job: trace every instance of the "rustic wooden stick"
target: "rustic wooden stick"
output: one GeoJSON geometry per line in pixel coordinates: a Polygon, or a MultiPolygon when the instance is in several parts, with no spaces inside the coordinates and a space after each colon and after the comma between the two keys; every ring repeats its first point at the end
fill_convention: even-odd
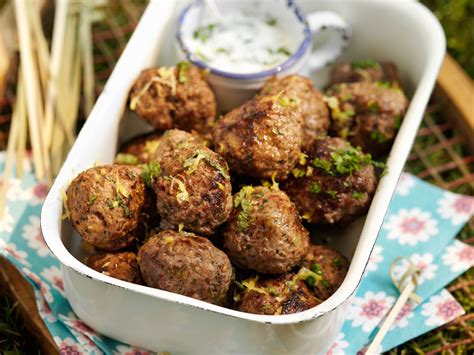
{"type": "Polygon", "coordinates": [[[36,177],[40,180],[44,179],[45,175],[45,163],[43,160],[42,135],[40,129],[41,115],[37,110],[39,106],[38,100],[39,98],[38,81],[38,77],[33,59],[30,24],[29,24],[25,2],[21,0],[15,0],[15,12],[17,24],[20,48],[21,66],[21,72],[24,79],[29,124],[35,170],[36,177]]]}
{"type": "Polygon", "coordinates": [[[92,19],[91,12],[93,11],[93,7],[86,3],[82,3],[80,14],[80,46],[82,58],[83,76],[84,104],[84,114],[86,118],[91,111],[94,103],[95,95],[95,89],[94,66],[93,57],[92,34],[92,19]]]}
{"type": "MultiPolygon", "coordinates": [[[[49,68],[49,76],[48,89],[46,97],[45,120],[45,141],[48,148],[51,148],[54,121],[54,117],[56,113],[55,106],[57,95],[57,87],[58,77],[60,70],[65,37],[69,1],[65,0],[60,0],[55,3],[56,5],[51,51],[51,58],[49,68]]],[[[67,136],[68,141],[73,141],[73,137],[67,136]]]]}
{"type": "MultiPolygon", "coordinates": [[[[26,150],[28,124],[25,104],[24,91],[22,87],[20,91],[20,85],[19,84],[17,92],[17,103],[19,126],[19,135],[17,144],[16,163],[16,172],[17,178],[21,178],[23,175],[23,168],[24,158],[26,150]]],[[[20,79],[18,83],[20,84],[20,79]]]]}

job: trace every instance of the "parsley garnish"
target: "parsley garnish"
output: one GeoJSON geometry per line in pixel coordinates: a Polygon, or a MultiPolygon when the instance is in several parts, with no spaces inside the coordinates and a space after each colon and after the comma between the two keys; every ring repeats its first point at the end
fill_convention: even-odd
{"type": "Polygon", "coordinates": [[[131,165],[137,165],[139,162],[138,158],[135,156],[131,154],[128,154],[120,153],[116,156],[115,161],[116,164],[131,165]]]}
{"type": "Polygon", "coordinates": [[[313,182],[311,185],[310,190],[311,193],[315,193],[315,194],[320,192],[321,191],[321,187],[317,182],[313,182]]]}
{"type": "Polygon", "coordinates": [[[334,258],[332,263],[334,267],[338,268],[339,269],[342,265],[342,261],[338,258],[334,258]]]}
{"type": "Polygon", "coordinates": [[[353,193],[352,191],[352,197],[356,199],[362,199],[365,195],[365,193],[361,192],[354,191],[353,193]]]}
{"type": "Polygon", "coordinates": [[[335,198],[337,195],[337,191],[331,190],[326,190],[328,191],[324,191],[333,198],[335,198]]]}
{"type": "Polygon", "coordinates": [[[373,101],[370,101],[368,104],[368,108],[369,108],[371,112],[378,113],[379,111],[380,110],[378,105],[377,102],[373,101]]]}
{"type": "Polygon", "coordinates": [[[375,68],[379,67],[380,64],[376,61],[372,59],[362,59],[364,60],[354,61],[352,64],[352,69],[362,69],[375,68]]]}
{"type": "Polygon", "coordinates": [[[269,15],[269,17],[268,15],[266,20],[267,21],[265,21],[268,26],[272,26],[272,27],[277,25],[277,19],[274,17],[269,15]]]}
{"type": "Polygon", "coordinates": [[[153,180],[157,178],[160,173],[160,165],[157,161],[153,161],[148,164],[143,164],[142,167],[142,172],[140,176],[146,185],[147,187],[151,187],[153,180]]]}
{"type": "Polygon", "coordinates": [[[191,66],[189,62],[182,61],[184,62],[179,62],[176,67],[177,68],[178,76],[178,82],[181,83],[185,83],[187,80],[187,72],[191,66]]]}
{"type": "Polygon", "coordinates": [[[200,27],[195,30],[193,34],[194,39],[199,39],[202,43],[206,43],[209,38],[212,34],[213,30],[216,28],[217,24],[208,24],[208,25],[200,27]]]}
{"type": "Polygon", "coordinates": [[[388,139],[383,133],[376,129],[371,132],[370,137],[373,140],[381,144],[382,144],[388,141],[388,139]]]}
{"type": "Polygon", "coordinates": [[[320,264],[316,263],[313,263],[311,266],[311,270],[315,273],[319,275],[322,275],[323,274],[323,270],[320,264]]]}

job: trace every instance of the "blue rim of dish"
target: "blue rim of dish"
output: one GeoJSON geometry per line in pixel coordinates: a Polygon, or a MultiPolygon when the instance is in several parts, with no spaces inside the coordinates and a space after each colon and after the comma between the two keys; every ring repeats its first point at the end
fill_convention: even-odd
{"type": "Polygon", "coordinates": [[[202,5],[202,0],[195,0],[187,6],[181,13],[178,19],[178,28],[176,32],[176,37],[180,47],[189,62],[203,69],[209,69],[211,73],[224,77],[232,79],[242,79],[246,80],[253,79],[258,79],[271,76],[290,68],[297,62],[298,62],[305,53],[312,42],[312,33],[306,20],[299,9],[292,0],[287,0],[287,7],[293,11],[298,20],[304,27],[304,39],[295,53],[288,59],[284,62],[273,68],[255,73],[243,74],[228,72],[213,68],[204,62],[196,59],[192,52],[186,47],[182,38],[181,28],[188,11],[194,6],[202,5]]]}

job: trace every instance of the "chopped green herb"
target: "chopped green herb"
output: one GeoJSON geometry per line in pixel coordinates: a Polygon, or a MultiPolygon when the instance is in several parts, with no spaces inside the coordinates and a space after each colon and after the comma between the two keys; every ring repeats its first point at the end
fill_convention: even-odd
{"type": "Polygon", "coordinates": [[[305,281],[308,286],[313,287],[314,287],[316,283],[316,279],[312,276],[308,276],[305,281]]]}
{"type": "Polygon", "coordinates": [[[370,138],[375,141],[381,144],[382,144],[388,141],[388,139],[383,133],[376,129],[372,131],[371,130],[370,138]]]}
{"type": "Polygon", "coordinates": [[[370,164],[372,160],[370,154],[363,154],[360,147],[354,148],[350,147],[350,148],[342,150],[335,151],[330,153],[336,172],[340,174],[351,174],[355,171],[359,171],[363,165],[370,164]]]}
{"type": "Polygon", "coordinates": [[[310,190],[311,193],[316,193],[314,194],[321,192],[321,187],[317,182],[313,182],[311,185],[310,190]]]}
{"type": "Polygon", "coordinates": [[[338,268],[338,269],[342,266],[342,262],[341,259],[337,258],[334,258],[332,263],[334,267],[338,268]]]}
{"type": "Polygon", "coordinates": [[[331,287],[330,286],[329,282],[325,279],[322,279],[320,282],[323,287],[327,288],[331,287]]]}
{"type": "Polygon", "coordinates": [[[402,120],[402,116],[400,115],[396,115],[394,118],[394,126],[395,130],[397,130],[398,131],[401,126],[402,120]]]}
{"type": "Polygon", "coordinates": [[[318,158],[314,158],[312,163],[314,167],[323,169],[327,174],[331,174],[331,162],[330,162],[327,160],[318,158]]]}
{"type": "Polygon", "coordinates": [[[376,86],[383,88],[391,88],[391,86],[392,86],[390,82],[386,81],[377,81],[375,82],[376,86]]]}
{"type": "Polygon", "coordinates": [[[88,205],[90,206],[97,200],[98,194],[96,193],[92,193],[90,197],[89,196],[88,205]]]}
{"type": "Polygon", "coordinates": [[[354,191],[353,193],[352,191],[352,197],[356,199],[362,199],[365,195],[365,193],[361,192],[354,191]]]}
{"type": "Polygon", "coordinates": [[[378,105],[377,102],[373,101],[370,101],[368,104],[368,108],[369,108],[371,112],[378,113],[379,111],[380,110],[378,105]]]}
{"type": "Polygon", "coordinates": [[[322,275],[323,274],[323,270],[320,264],[316,263],[313,263],[311,267],[311,270],[315,273],[319,275],[322,275]]]}
{"type": "Polygon", "coordinates": [[[351,93],[347,93],[343,95],[342,98],[343,101],[346,102],[352,99],[353,95],[351,93]]]}
{"type": "Polygon", "coordinates": [[[191,66],[189,62],[182,61],[177,64],[178,80],[179,83],[185,83],[187,80],[187,72],[191,66]]]}
{"type": "Polygon", "coordinates": [[[293,175],[296,178],[300,178],[305,176],[306,175],[306,171],[298,168],[295,168],[291,171],[293,175]]]}
{"type": "Polygon", "coordinates": [[[333,198],[335,198],[337,195],[337,191],[331,190],[326,190],[325,192],[333,198]]]}
{"type": "Polygon", "coordinates": [[[212,34],[217,25],[218,24],[210,24],[203,26],[196,29],[193,34],[194,39],[199,39],[202,43],[206,43],[209,38],[212,34]]]}
{"type": "Polygon", "coordinates": [[[356,114],[355,113],[353,110],[347,110],[342,113],[348,116],[351,117],[352,117],[356,114]]]}
{"type": "Polygon", "coordinates": [[[146,185],[147,187],[151,187],[151,185],[154,179],[155,179],[159,176],[160,172],[160,165],[157,161],[153,161],[148,164],[143,164],[142,167],[142,172],[140,176],[146,185]]]}
{"type": "Polygon", "coordinates": [[[288,48],[284,47],[279,47],[276,51],[276,53],[282,54],[288,56],[292,55],[291,54],[291,52],[288,48]]]}
{"type": "Polygon", "coordinates": [[[276,26],[277,24],[277,19],[274,17],[269,15],[268,17],[267,15],[266,21],[265,21],[268,26],[276,26]]]}
{"type": "Polygon", "coordinates": [[[357,69],[363,69],[376,68],[380,66],[380,64],[376,61],[372,59],[362,59],[364,60],[354,61],[352,64],[352,69],[356,70],[357,69]]]}
{"type": "Polygon", "coordinates": [[[254,188],[251,186],[244,186],[237,195],[234,200],[234,208],[240,207],[241,209],[237,218],[237,224],[240,230],[245,231],[250,225],[251,211],[252,207],[252,203],[251,199],[253,196],[254,188]]]}
{"type": "Polygon", "coordinates": [[[137,165],[139,162],[138,158],[135,156],[131,154],[128,154],[120,153],[116,156],[115,160],[115,164],[132,165],[137,165]]]}

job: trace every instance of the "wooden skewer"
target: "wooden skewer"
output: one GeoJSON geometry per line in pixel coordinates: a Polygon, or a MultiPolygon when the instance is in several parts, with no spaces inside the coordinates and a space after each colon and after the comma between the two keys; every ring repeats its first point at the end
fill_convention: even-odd
{"type": "MultiPolygon", "coordinates": [[[[49,69],[49,76],[48,89],[46,98],[45,119],[45,142],[49,150],[52,144],[53,127],[54,123],[54,117],[57,113],[55,109],[57,94],[58,77],[60,70],[66,31],[67,17],[69,1],[65,0],[60,0],[56,2],[53,35],[51,49],[51,57],[49,69]]],[[[72,142],[74,137],[67,136],[68,141],[72,142]]]]}
{"type": "Polygon", "coordinates": [[[82,57],[83,75],[84,99],[84,113],[87,118],[92,109],[95,95],[94,86],[94,68],[93,59],[92,36],[91,26],[92,20],[91,16],[92,8],[86,3],[81,3],[80,20],[80,45],[82,57]]]}
{"type": "Polygon", "coordinates": [[[24,80],[27,106],[28,118],[30,130],[30,137],[32,145],[34,166],[35,166],[35,174],[38,180],[43,180],[45,176],[45,163],[43,160],[44,154],[42,136],[39,125],[41,121],[41,114],[37,110],[40,105],[38,102],[39,97],[38,82],[38,77],[33,60],[31,37],[31,30],[29,25],[26,7],[26,3],[22,0],[15,0],[15,12],[18,30],[20,49],[21,63],[22,61],[21,70],[24,80]]]}
{"type": "Polygon", "coordinates": [[[27,135],[28,125],[25,104],[24,91],[22,87],[21,80],[19,80],[19,84],[17,92],[17,105],[19,125],[19,135],[17,144],[16,163],[16,172],[17,178],[21,178],[23,175],[23,165],[26,148],[27,140],[27,135]]]}

